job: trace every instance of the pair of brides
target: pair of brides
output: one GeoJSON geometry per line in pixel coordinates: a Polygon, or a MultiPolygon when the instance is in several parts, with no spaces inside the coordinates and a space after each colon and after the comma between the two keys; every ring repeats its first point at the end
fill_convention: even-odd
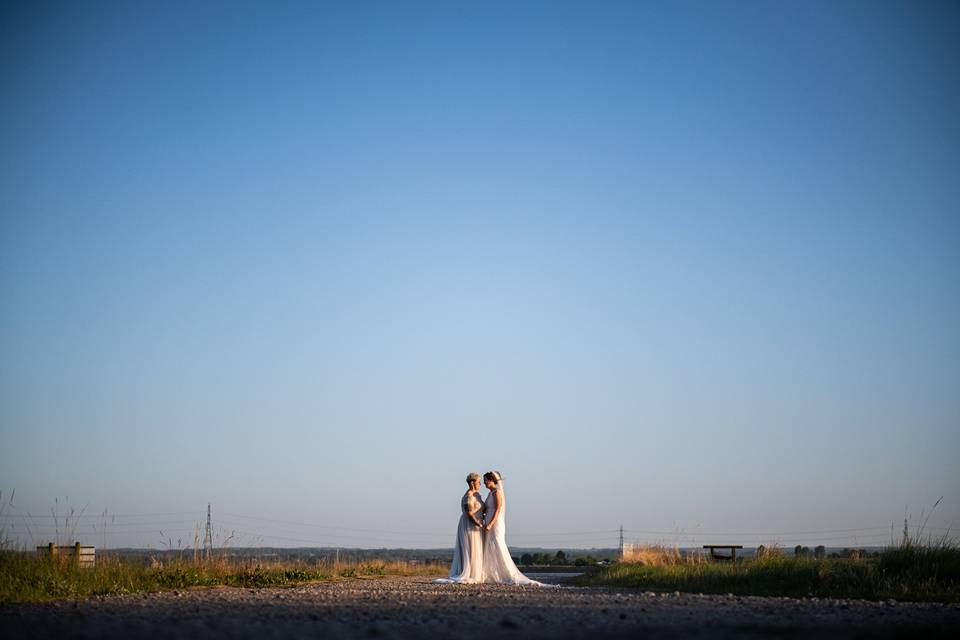
{"type": "Polygon", "coordinates": [[[520,572],[511,558],[505,539],[505,501],[502,475],[495,470],[483,474],[483,482],[489,492],[485,500],[481,500],[479,491],[481,478],[479,474],[471,473],[466,478],[468,488],[461,500],[461,512],[449,578],[434,580],[439,583],[494,583],[544,586],[539,582],[529,579],[520,572]]]}

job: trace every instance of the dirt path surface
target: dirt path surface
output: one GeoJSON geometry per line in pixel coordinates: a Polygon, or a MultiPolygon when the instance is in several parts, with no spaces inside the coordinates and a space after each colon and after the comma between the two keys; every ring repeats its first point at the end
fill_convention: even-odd
{"type": "Polygon", "coordinates": [[[552,588],[430,584],[429,578],[394,578],[305,585],[292,588],[250,589],[222,588],[110,597],[37,604],[0,604],[0,636],[11,639],[47,637],[76,638],[381,638],[424,639],[559,638],[694,637],[707,638],[802,637],[835,638],[864,637],[953,637],[960,628],[960,606],[939,604],[719,596],[568,587],[552,588]]]}

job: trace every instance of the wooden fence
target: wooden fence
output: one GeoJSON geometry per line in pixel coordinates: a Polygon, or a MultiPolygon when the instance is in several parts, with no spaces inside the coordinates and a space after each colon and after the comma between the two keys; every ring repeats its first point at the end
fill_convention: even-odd
{"type": "Polygon", "coordinates": [[[68,558],[72,561],[77,562],[79,567],[84,568],[91,568],[95,566],[95,546],[82,545],[78,542],[73,545],[65,546],[58,546],[53,543],[43,546],[37,546],[37,555],[45,555],[49,557],[56,557],[63,556],[68,558]]]}

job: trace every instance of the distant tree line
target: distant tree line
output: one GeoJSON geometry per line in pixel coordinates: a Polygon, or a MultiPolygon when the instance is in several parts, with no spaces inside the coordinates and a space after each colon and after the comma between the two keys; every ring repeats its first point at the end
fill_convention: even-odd
{"type": "MultiPolygon", "coordinates": [[[[879,557],[880,553],[877,551],[869,551],[865,549],[851,548],[845,548],[840,551],[830,553],[828,557],[836,559],[845,558],[857,560],[862,558],[879,557]]],[[[794,555],[799,558],[808,558],[812,555],[809,547],[798,545],[794,548],[794,555]]],[[[824,545],[818,545],[813,551],[813,557],[817,559],[822,559],[827,557],[826,551],[824,545]]]]}
{"type": "Polygon", "coordinates": [[[540,566],[559,565],[568,565],[566,555],[562,550],[558,550],[556,554],[542,553],[525,553],[520,556],[518,564],[527,566],[534,565],[540,566]]]}
{"type": "Polygon", "coordinates": [[[578,566],[587,566],[596,565],[600,560],[590,555],[582,555],[571,558],[562,550],[558,550],[555,554],[545,553],[524,553],[518,558],[514,558],[515,563],[522,566],[567,566],[571,565],[578,566]]]}
{"type": "MultiPolygon", "coordinates": [[[[846,558],[851,559],[857,559],[873,557],[879,557],[880,553],[877,551],[868,551],[867,549],[849,548],[845,548],[840,551],[831,552],[828,557],[826,549],[823,545],[816,546],[812,551],[809,547],[802,545],[796,545],[794,548],[794,556],[797,558],[808,558],[823,559],[827,557],[834,559],[846,558]]],[[[756,554],[758,558],[765,558],[782,556],[783,552],[780,548],[775,546],[770,548],[760,545],[757,549],[756,554]]]]}

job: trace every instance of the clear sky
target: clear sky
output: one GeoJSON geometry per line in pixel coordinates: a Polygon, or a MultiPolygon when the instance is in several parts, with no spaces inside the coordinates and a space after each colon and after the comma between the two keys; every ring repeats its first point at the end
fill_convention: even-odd
{"type": "MultiPolygon", "coordinates": [[[[621,523],[630,541],[882,543],[944,495],[929,527],[960,526],[960,9],[955,2],[830,2],[508,2],[4,3],[0,26],[0,490],[17,492],[7,531],[28,545],[50,531],[50,507],[116,515],[109,545],[158,545],[160,537],[189,540],[209,501],[220,530],[237,530],[240,544],[451,547],[466,472],[499,469],[506,479],[510,544],[615,545],[621,523]]],[[[77,535],[99,545],[88,517],[77,535]]]]}

